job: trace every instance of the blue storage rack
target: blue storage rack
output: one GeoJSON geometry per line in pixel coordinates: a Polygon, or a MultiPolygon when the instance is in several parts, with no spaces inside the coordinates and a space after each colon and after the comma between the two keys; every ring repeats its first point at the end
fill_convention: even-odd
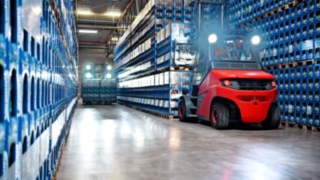
{"type": "Polygon", "coordinates": [[[58,17],[57,10],[58,1],[42,1],[35,5],[42,8],[41,14],[33,17],[35,21],[39,21],[38,28],[34,23],[32,26],[36,32],[31,30],[26,17],[21,12],[36,4],[31,4],[17,0],[10,1],[5,0],[1,2],[0,11],[0,112],[0,178],[7,179],[51,179],[57,167],[58,156],[61,151],[61,146],[70,125],[70,120],[77,103],[77,69],[76,67],[78,56],[76,41],[72,41],[76,35],[75,29],[74,4],[73,0],[68,2],[60,1],[71,15],[58,17]],[[46,150],[40,149],[41,144],[46,146],[46,150]],[[32,163],[32,158],[36,158],[36,163],[32,163]],[[73,29],[64,29],[59,27],[65,27],[73,29]]]}
{"type": "Polygon", "coordinates": [[[151,111],[163,115],[168,115],[177,116],[177,109],[178,99],[181,95],[192,92],[191,80],[192,76],[192,71],[197,51],[198,34],[203,33],[201,29],[206,29],[207,33],[215,27],[215,24],[220,24],[221,9],[211,3],[203,3],[199,6],[193,1],[162,1],[152,0],[146,6],[129,28],[120,40],[115,49],[115,65],[118,76],[119,83],[118,92],[118,101],[122,104],[133,106],[141,109],[151,111]],[[201,18],[201,23],[197,21],[201,18]],[[212,27],[207,25],[212,23],[212,27]],[[201,13],[201,17],[197,16],[201,13]],[[210,30],[206,27],[212,28],[210,30]]]}
{"type": "Polygon", "coordinates": [[[282,116],[282,121],[302,125],[314,126],[319,127],[319,65],[320,58],[319,54],[320,50],[320,2],[316,0],[304,1],[293,0],[273,1],[250,0],[244,1],[230,0],[230,15],[230,24],[234,27],[248,27],[254,30],[261,32],[265,42],[265,49],[261,51],[262,63],[269,72],[275,75],[276,80],[279,86],[279,96],[278,100],[281,106],[282,116]]]}
{"type": "Polygon", "coordinates": [[[177,115],[177,109],[178,97],[182,95],[184,89],[190,89],[191,73],[194,58],[191,54],[189,58],[181,58],[180,62],[176,56],[188,51],[192,51],[192,47],[188,42],[188,37],[180,37],[174,36],[174,31],[179,30],[184,30],[186,34],[191,30],[189,24],[192,20],[193,8],[183,5],[183,1],[179,2],[167,3],[159,1],[150,1],[129,28],[129,29],[120,40],[115,49],[115,67],[118,78],[118,102],[123,104],[163,115],[177,115]],[[183,42],[179,42],[178,38],[187,39],[183,42]]]}

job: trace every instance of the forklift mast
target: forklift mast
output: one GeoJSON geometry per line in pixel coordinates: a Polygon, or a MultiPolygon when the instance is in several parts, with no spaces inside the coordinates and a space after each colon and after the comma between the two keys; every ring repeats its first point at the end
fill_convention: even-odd
{"type": "MultiPolygon", "coordinates": [[[[203,60],[208,59],[208,37],[212,32],[223,31],[223,29],[228,29],[228,25],[229,23],[226,17],[228,10],[227,11],[228,4],[223,0],[196,0],[191,2],[191,4],[195,9],[194,13],[193,26],[193,33],[191,33],[191,39],[190,43],[197,49],[196,58],[195,70],[200,66],[201,66],[206,62],[202,61],[199,65],[199,60],[203,60]]],[[[191,95],[196,96],[198,92],[198,83],[195,83],[196,72],[193,73],[192,88],[191,95]]]]}
{"type": "Polygon", "coordinates": [[[229,22],[227,17],[228,9],[228,4],[224,1],[226,0],[196,0],[191,3],[195,9],[194,20],[194,24],[197,36],[198,38],[201,35],[209,35],[213,30],[220,29],[226,29],[230,28],[228,26],[229,22]]]}

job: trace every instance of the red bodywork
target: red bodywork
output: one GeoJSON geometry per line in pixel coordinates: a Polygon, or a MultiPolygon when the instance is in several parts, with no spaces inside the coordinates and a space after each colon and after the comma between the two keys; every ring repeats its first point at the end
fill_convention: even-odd
{"type": "Polygon", "coordinates": [[[198,97],[202,99],[200,104],[198,105],[197,114],[207,120],[209,120],[211,104],[214,98],[218,97],[227,99],[232,101],[236,104],[239,109],[241,116],[242,122],[247,123],[260,123],[266,119],[269,109],[271,105],[277,97],[277,88],[270,90],[238,90],[225,87],[221,84],[221,80],[230,79],[249,79],[270,80],[274,80],[274,77],[272,75],[260,70],[211,70],[200,86],[199,89],[198,97]]]}

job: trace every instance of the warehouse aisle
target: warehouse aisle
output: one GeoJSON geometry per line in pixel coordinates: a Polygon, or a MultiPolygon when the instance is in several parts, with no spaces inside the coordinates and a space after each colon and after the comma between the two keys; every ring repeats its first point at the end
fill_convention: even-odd
{"type": "Polygon", "coordinates": [[[166,180],[171,179],[257,179],[317,179],[320,175],[319,167],[320,161],[320,134],[289,128],[271,131],[253,130],[233,130],[217,131],[206,125],[182,123],[175,121],[168,121],[149,114],[118,105],[110,106],[85,106],[79,105],[74,117],[67,145],[64,151],[57,178],[59,180],[77,180],[112,179],[119,180],[130,179],[145,180],[162,179],[166,180]]]}

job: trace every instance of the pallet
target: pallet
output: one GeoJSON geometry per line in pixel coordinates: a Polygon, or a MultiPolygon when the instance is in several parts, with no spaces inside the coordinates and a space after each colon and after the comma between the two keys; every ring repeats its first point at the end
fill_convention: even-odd
{"type": "MultiPolygon", "coordinates": [[[[69,137],[70,131],[72,124],[72,120],[70,120],[70,123],[67,129],[67,133],[63,141],[62,141],[60,153],[59,153],[56,167],[55,171],[53,173],[52,180],[57,180],[57,173],[59,172],[60,164],[61,166],[61,161],[65,147],[66,147],[67,141],[69,137]]],[[[73,118],[76,111],[76,108],[69,117],[73,118]]]]}
{"type": "Polygon", "coordinates": [[[178,117],[177,116],[164,114],[158,113],[153,111],[140,108],[134,106],[130,106],[126,104],[120,103],[118,104],[134,109],[139,111],[146,112],[146,113],[154,115],[168,120],[178,120],[178,117]]]}
{"type": "Polygon", "coordinates": [[[320,132],[320,127],[313,126],[309,125],[304,125],[296,123],[284,122],[281,123],[281,124],[286,127],[297,128],[308,131],[316,132],[320,132]]]}
{"type": "Polygon", "coordinates": [[[283,68],[287,69],[290,68],[297,67],[297,63],[295,62],[292,62],[290,63],[279,64],[278,66],[278,69],[283,69],[283,68]]]}
{"type": "Polygon", "coordinates": [[[293,67],[306,66],[316,64],[317,60],[316,62],[314,59],[310,59],[308,60],[293,62],[286,63],[280,64],[269,66],[265,66],[264,69],[265,70],[282,69],[293,68],[293,67]]]}
{"type": "Polygon", "coordinates": [[[170,70],[173,71],[191,71],[192,69],[192,67],[190,66],[173,66],[175,67],[170,67],[170,70]]]}
{"type": "Polygon", "coordinates": [[[300,61],[296,62],[297,64],[297,66],[306,66],[315,64],[316,61],[312,59],[308,60],[300,61]]]}
{"type": "Polygon", "coordinates": [[[71,125],[72,124],[71,122],[68,128],[68,133],[64,139],[61,145],[61,149],[59,154],[58,157],[56,169],[53,174],[52,180],[57,180],[57,175],[59,171],[61,164],[61,162],[63,155],[64,150],[66,146],[67,141],[66,141],[68,137],[70,131],[71,125]]]}
{"type": "Polygon", "coordinates": [[[299,2],[306,1],[304,0],[292,0],[292,1],[277,8],[273,10],[266,12],[266,13],[252,19],[248,21],[241,24],[241,26],[244,26],[249,24],[253,22],[260,21],[260,20],[268,17],[269,16],[271,16],[277,13],[279,13],[283,11],[284,10],[295,7],[299,2]]]}

